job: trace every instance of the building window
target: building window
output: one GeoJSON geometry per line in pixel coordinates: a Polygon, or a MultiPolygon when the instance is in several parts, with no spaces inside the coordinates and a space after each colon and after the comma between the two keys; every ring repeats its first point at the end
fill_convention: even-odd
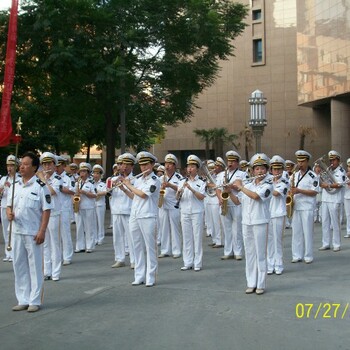
{"type": "Polygon", "coordinates": [[[262,63],[263,61],[263,43],[262,39],[254,39],[253,42],[253,63],[262,63]]]}
{"type": "Polygon", "coordinates": [[[262,18],[262,14],[261,9],[256,9],[258,10],[253,10],[252,13],[252,20],[255,21],[261,21],[262,18]]]}

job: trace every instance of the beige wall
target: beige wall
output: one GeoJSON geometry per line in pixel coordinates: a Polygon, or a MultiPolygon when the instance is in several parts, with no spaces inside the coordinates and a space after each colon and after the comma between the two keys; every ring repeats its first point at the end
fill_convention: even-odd
{"type": "MultiPolygon", "coordinates": [[[[296,4],[304,2],[293,0],[254,0],[254,8],[262,7],[264,15],[263,21],[253,26],[250,14],[246,21],[249,25],[242,36],[235,41],[235,56],[220,64],[222,68],[216,83],[201,95],[196,102],[199,107],[190,123],[168,128],[165,139],[159,145],[155,145],[154,150],[161,162],[168,151],[179,151],[204,149],[204,145],[193,133],[193,128],[206,129],[217,127],[226,127],[230,133],[239,134],[249,122],[250,107],[247,100],[255,89],[261,90],[267,99],[267,123],[262,140],[262,151],[271,156],[278,154],[287,159],[294,159],[294,153],[299,147],[301,127],[310,131],[305,143],[305,149],[311,153],[315,159],[329,151],[332,147],[330,127],[336,125],[331,118],[331,109],[329,105],[322,109],[313,110],[309,107],[298,106],[297,35],[296,21],[297,17],[296,4]],[[252,39],[257,36],[263,36],[265,47],[264,64],[254,65],[252,61],[252,39]]],[[[244,139],[241,138],[239,152],[244,159],[244,139]]],[[[252,156],[255,152],[255,142],[248,156],[252,156]]],[[[251,5],[250,1],[246,0],[241,2],[251,5]]],[[[233,147],[226,145],[225,151],[233,147]]]]}

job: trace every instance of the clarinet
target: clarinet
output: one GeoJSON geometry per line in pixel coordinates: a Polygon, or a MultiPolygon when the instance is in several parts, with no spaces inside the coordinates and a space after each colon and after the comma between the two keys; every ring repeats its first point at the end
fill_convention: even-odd
{"type": "Polygon", "coordinates": [[[183,193],[185,189],[184,188],[185,183],[187,182],[189,178],[186,178],[184,184],[181,189],[181,192],[179,192],[178,199],[174,207],[177,209],[179,209],[180,204],[183,193]]]}

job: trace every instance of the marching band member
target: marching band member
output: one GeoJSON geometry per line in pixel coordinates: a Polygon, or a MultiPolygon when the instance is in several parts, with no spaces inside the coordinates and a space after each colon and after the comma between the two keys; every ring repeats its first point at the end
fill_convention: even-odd
{"type": "Polygon", "coordinates": [[[292,263],[301,262],[303,257],[306,264],[312,263],[313,259],[314,210],[316,203],[316,196],[319,191],[319,184],[317,176],[311,169],[308,162],[311,160],[311,154],[303,150],[299,150],[295,153],[297,160],[299,170],[291,176],[290,186],[290,190],[293,196],[294,206],[294,210],[292,220],[292,263]]]}
{"type": "Polygon", "coordinates": [[[158,205],[159,209],[159,228],[161,244],[161,250],[159,258],[163,258],[172,255],[174,259],[181,257],[181,235],[180,212],[179,210],[175,208],[176,202],[176,193],[182,176],[176,172],[176,168],[178,161],[175,155],[171,154],[167,154],[164,159],[165,165],[165,174],[160,179],[161,184],[160,197],[158,205]]]}
{"type": "Polygon", "coordinates": [[[62,260],[59,226],[61,209],[61,204],[59,196],[61,186],[63,182],[60,176],[56,173],[57,157],[50,152],[44,152],[40,157],[40,162],[43,170],[38,171],[37,175],[41,181],[47,185],[51,195],[53,207],[50,214],[50,217],[45,236],[44,246],[44,279],[47,280],[59,281],[60,277],[62,260]]]}
{"type": "Polygon", "coordinates": [[[93,183],[88,179],[91,171],[91,164],[82,161],[79,166],[79,179],[75,185],[75,195],[80,199],[79,204],[79,209],[76,215],[76,246],[75,253],[85,252],[90,254],[94,250],[95,244],[95,238],[94,234],[96,230],[95,209],[95,201],[96,195],[93,183]]]}
{"type": "Polygon", "coordinates": [[[105,227],[104,225],[106,209],[106,204],[105,197],[107,193],[106,188],[106,182],[102,181],[102,177],[104,173],[103,167],[98,164],[95,164],[92,169],[93,180],[96,196],[95,203],[95,207],[97,222],[96,226],[97,230],[96,237],[96,245],[102,245],[105,237],[105,227]]]}
{"type": "MultiPolygon", "coordinates": [[[[122,163],[121,162],[121,156],[119,155],[117,159],[117,161],[113,166],[112,168],[113,174],[112,176],[107,178],[106,181],[106,187],[108,192],[107,195],[108,200],[111,201],[111,196],[112,184],[113,178],[114,178],[119,175],[119,170],[122,163]]],[[[113,228],[113,217],[111,214],[110,219],[110,225],[107,227],[109,228],[113,228]]]]}
{"type": "Polygon", "coordinates": [[[129,228],[129,223],[133,194],[120,181],[125,178],[130,180],[131,185],[134,183],[132,170],[137,159],[130,153],[125,153],[118,158],[121,162],[119,168],[120,175],[113,177],[112,182],[115,184],[111,193],[110,202],[110,206],[113,223],[113,240],[115,263],[110,267],[115,268],[125,267],[125,247],[129,246],[130,267],[134,269],[135,261],[135,256],[134,247],[129,228]]]}
{"type": "Polygon", "coordinates": [[[222,173],[226,167],[226,165],[224,161],[221,157],[217,157],[214,164],[214,171],[212,174],[213,180],[216,182],[213,184],[207,184],[207,194],[206,198],[207,208],[206,214],[207,220],[207,231],[211,232],[212,242],[210,245],[214,248],[222,248],[223,244],[221,235],[220,214],[220,205],[218,196],[216,194],[216,190],[210,189],[210,187],[217,186],[219,185],[218,178],[220,173],[222,173]],[[214,191],[213,194],[215,195],[210,195],[210,191],[214,191]]]}
{"type": "Polygon", "coordinates": [[[350,238],[350,158],[348,158],[347,161],[347,178],[344,193],[344,207],[346,218],[346,233],[344,237],[345,238],[350,238]]]}
{"type": "Polygon", "coordinates": [[[246,273],[247,285],[246,294],[251,294],[255,291],[257,295],[263,294],[266,287],[266,274],[267,264],[266,251],[268,232],[268,225],[270,217],[269,208],[269,203],[273,189],[272,180],[267,174],[269,165],[269,158],[263,153],[258,153],[253,156],[250,161],[252,169],[253,180],[247,184],[243,184],[242,179],[236,180],[237,187],[240,192],[239,198],[231,193],[231,198],[237,203],[242,202],[242,221],[246,263],[246,273]]]}
{"type": "Polygon", "coordinates": [[[286,213],[286,197],[289,190],[289,180],[284,177],[284,170],[285,162],[283,158],[275,154],[270,161],[270,167],[273,178],[273,190],[270,202],[270,217],[268,241],[267,252],[267,274],[271,274],[275,272],[277,276],[282,274],[284,269],[283,262],[283,234],[285,225],[286,213]]]}
{"type": "MultiPolygon", "coordinates": [[[[208,210],[209,210],[208,205],[208,201],[211,196],[210,195],[212,192],[216,197],[216,190],[210,192],[209,188],[215,186],[215,185],[209,183],[208,177],[205,173],[205,175],[201,177],[206,181],[206,191],[207,195],[204,199],[204,206],[205,210],[204,215],[204,223],[206,230],[206,237],[212,237],[212,227],[211,223],[208,223],[208,215],[209,217],[208,210]]],[[[210,159],[206,161],[205,161],[207,169],[211,174],[213,173],[215,168],[215,164],[214,160],[210,159]]]]}
{"type": "Polygon", "coordinates": [[[341,237],[341,213],[344,194],[344,187],[346,179],[346,174],[344,169],[340,165],[340,155],[336,150],[331,150],[328,155],[330,166],[328,170],[336,182],[332,183],[322,182],[322,174],[320,177],[320,186],[322,189],[322,204],[321,208],[322,212],[322,245],[319,249],[320,251],[329,250],[331,245],[331,228],[333,231],[333,236],[332,241],[333,251],[336,252],[340,251],[341,237]]]}
{"type": "MultiPolygon", "coordinates": [[[[227,213],[222,212],[221,219],[224,235],[224,255],[220,258],[223,260],[233,259],[242,260],[243,252],[242,221],[242,210],[240,205],[236,205],[231,199],[231,196],[228,196],[227,203],[227,213]]],[[[247,173],[239,170],[239,165],[240,155],[234,151],[229,151],[226,153],[227,163],[227,169],[219,175],[218,181],[223,188],[218,189],[218,195],[221,207],[225,205],[222,198],[224,193],[233,193],[237,196],[237,191],[234,186],[232,186],[235,180],[247,178],[247,173]]]]}
{"type": "Polygon", "coordinates": [[[1,208],[1,218],[2,228],[5,246],[5,256],[2,261],[12,262],[12,251],[8,251],[7,249],[9,237],[9,233],[8,231],[9,225],[9,221],[6,214],[7,203],[7,199],[9,195],[9,190],[12,184],[15,176],[15,182],[17,183],[20,177],[16,171],[18,164],[18,159],[13,155],[9,155],[6,160],[7,175],[2,177],[0,180],[0,186],[1,208]]]}
{"type": "Polygon", "coordinates": [[[191,270],[194,266],[194,271],[200,271],[202,268],[202,263],[203,249],[202,245],[204,218],[204,209],[205,187],[206,183],[198,177],[198,171],[201,165],[201,161],[196,155],[191,155],[187,157],[187,171],[188,177],[182,180],[179,186],[178,194],[177,194],[179,203],[181,199],[180,207],[181,215],[181,222],[183,237],[183,256],[184,266],[180,268],[182,271],[191,270]]]}
{"type": "Polygon", "coordinates": [[[43,274],[42,267],[43,253],[41,244],[45,241],[45,234],[49,219],[52,206],[50,192],[48,188],[36,175],[39,165],[39,158],[31,152],[27,152],[23,155],[19,169],[21,177],[15,186],[12,209],[12,193],[8,196],[7,205],[7,219],[13,222],[12,226],[13,260],[13,264],[15,279],[15,291],[18,304],[11,309],[14,311],[21,311],[36,312],[40,309],[43,281],[43,274]]]}
{"type": "Polygon", "coordinates": [[[158,177],[162,177],[165,173],[165,167],[163,165],[159,165],[156,171],[156,174],[158,177]]]}
{"type": "Polygon", "coordinates": [[[57,159],[58,163],[56,169],[57,174],[62,178],[62,184],[60,188],[59,197],[61,205],[60,218],[60,233],[62,244],[62,251],[63,261],[62,266],[70,265],[73,255],[73,246],[70,221],[71,221],[72,195],[74,195],[74,191],[75,181],[72,176],[68,176],[64,169],[67,161],[64,157],[58,156],[57,159]]]}
{"type": "Polygon", "coordinates": [[[160,186],[160,181],[153,171],[153,166],[157,159],[154,155],[148,152],[139,152],[136,157],[141,169],[143,175],[135,180],[134,186],[128,178],[121,180],[128,190],[132,192],[133,198],[130,216],[129,226],[130,232],[134,246],[135,254],[135,265],[133,286],[139,285],[145,283],[147,287],[151,287],[155,285],[156,281],[156,275],[158,264],[157,257],[156,229],[158,217],[158,205],[160,186]]]}

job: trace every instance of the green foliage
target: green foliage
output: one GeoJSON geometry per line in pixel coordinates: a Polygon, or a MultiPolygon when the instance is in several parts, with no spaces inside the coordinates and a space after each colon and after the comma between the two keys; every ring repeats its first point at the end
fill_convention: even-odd
{"type": "MultiPolygon", "coordinates": [[[[164,126],[188,121],[193,114],[194,100],[203,90],[214,82],[219,70],[218,59],[224,59],[233,54],[232,40],[245,29],[243,21],[248,9],[241,4],[225,0],[216,1],[202,0],[103,0],[33,0],[23,2],[19,18],[18,53],[14,100],[14,115],[21,115],[24,123],[23,130],[25,140],[29,139],[34,148],[73,152],[84,144],[94,143],[107,145],[107,164],[114,164],[114,147],[123,145],[118,144],[122,111],[126,116],[126,146],[142,149],[147,148],[162,131],[164,126]]],[[[5,40],[7,18],[0,15],[0,37],[5,40]]],[[[0,44],[0,58],[4,57],[5,47],[0,44]]]]}

